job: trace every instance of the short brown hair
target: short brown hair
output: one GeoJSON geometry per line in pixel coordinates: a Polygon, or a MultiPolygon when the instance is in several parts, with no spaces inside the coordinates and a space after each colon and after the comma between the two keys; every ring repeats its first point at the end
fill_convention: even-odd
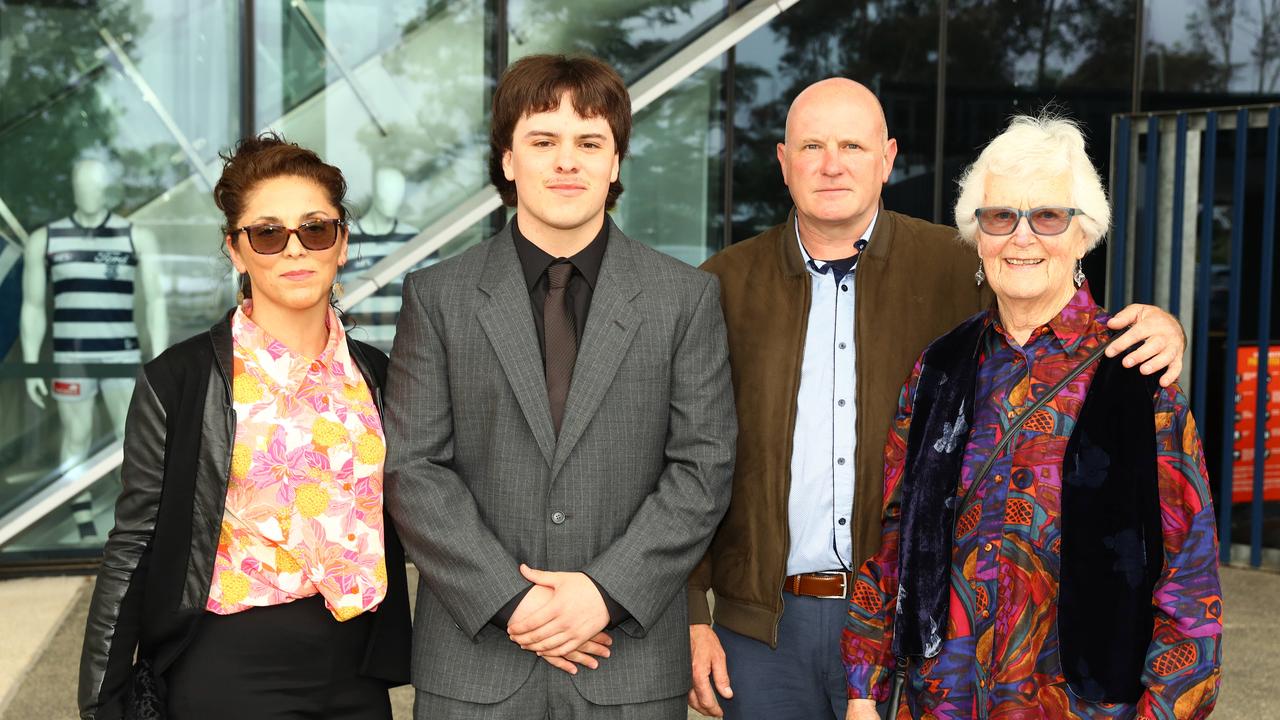
{"type": "MultiPolygon", "coordinates": [[[[613,135],[619,161],[626,157],[632,125],[630,96],[622,79],[611,66],[593,57],[542,54],[527,56],[510,65],[501,78],[493,95],[489,166],[491,182],[497,187],[505,205],[514,207],[517,203],[516,185],[505,177],[502,162],[505,152],[512,148],[516,123],[525,115],[557,110],[563,93],[569,92],[576,113],[583,118],[603,117],[608,123],[613,135]]],[[[605,208],[612,209],[623,190],[621,181],[615,181],[610,184],[605,208]]]]}
{"type": "Polygon", "coordinates": [[[324,189],[331,203],[338,210],[340,221],[347,222],[348,213],[344,203],[348,187],[340,169],[323,161],[314,151],[289,142],[275,132],[266,132],[254,137],[240,139],[231,152],[219,154],[224,163],[222,174],[213,190],[214,202],[224,214],[225,223],[222,228],[224,235],[233,235],[243,212],[249,195],[261,182],[283,176],[295,176],[310,180],[324,189]]]}

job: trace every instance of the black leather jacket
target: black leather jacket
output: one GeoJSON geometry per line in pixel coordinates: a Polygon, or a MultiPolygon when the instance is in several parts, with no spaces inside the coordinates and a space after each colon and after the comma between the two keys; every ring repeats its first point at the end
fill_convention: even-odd
{"type": "MultiPolygon", "coordinates": [[[[141,368],[127,418],[121,474],[123,488],[116,505],[116,523],[104,547],[104,556],[90,606],[81,661],[78,698],[81,718],[103,720],[121,716],[135,654],[150,660],[157,675],[162,674],[182,652],[205,612],[225,501],[236,422],[231,396],[232,360],[230,314],[208,331],[177,344],[141,368]]],[[[403,550],[388,515],[386,526],[387,597],[378,608],[362,671],[393,684],[407,683],[411,634],[403,550]]],[[[349,350],[372,392],[380,412],[387,360],[384,354],[370,346],[348,339],[349,350]]]]}

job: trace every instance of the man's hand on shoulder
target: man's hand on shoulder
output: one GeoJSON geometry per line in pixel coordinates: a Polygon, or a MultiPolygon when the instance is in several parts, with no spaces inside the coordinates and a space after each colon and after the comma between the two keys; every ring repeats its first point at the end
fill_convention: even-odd
{"type": "Polygon", "coordinates": [[[609,622],[608,610],[599,590],[588,576],[579,572],[552,572],[533,569],[521,564],[521,574],[536,586],[516,610],[508,627],[509,637],[523,649],[531,651],[545,658],[564,658],[576,651],[580,652],[583,644],[595,642],[609,622]],[[539,591],[538,599],[544,596],[543,590],[551,591],[551,597],[539,606],[534,604],[541,600],[535,599],[529,606],[530,612],[521,612],[535,591],[539,591]]]}
{"type": "Polygon", "coordinates": [[[1182,369],[1182,360],[1186,344],[1186,336],[1178,320],[1166,311],[1152,305],[1132,304],[1117,313],[1106,324],[1113,330],[1127,329],[1107,348],[1106,355],[1114,358],[1141,343],[1140,347],[1132,350],[1122,361],[1125,368],[1141,364],[1138,370],[1145,375],[1151,375],[1165,369],[1159,380],[1161,387],[1167,387],[1178,379],[1182,369]]]}

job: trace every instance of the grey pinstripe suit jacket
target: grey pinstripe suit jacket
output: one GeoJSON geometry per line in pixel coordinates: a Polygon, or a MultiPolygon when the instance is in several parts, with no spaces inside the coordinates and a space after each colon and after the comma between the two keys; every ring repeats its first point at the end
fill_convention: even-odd
{"type": "Polygon", "coordinates": [[[558,571],[585,571],[632,615],[614,631],[612,654],[598,670],[581,672],[573,680],[582,697],[599,705],[644,702],[683,694],[691,684],[685,583],[728,505],[736,431],[724,326],[716,278],[627,238],[611,223],[610,234],[577,359],[559,439],[551,424],[543,369],[526,286],[508,227],[485,243],[408,277],[388,376],[385,423],[388,448],[385,479],[387,505],[410,557],[421,572],[414,632],[413,681],[418,689],[468,702],[493,703],[510,696],[529,678],[537,657],[519,648],[487,621],[526,585],[517,564],[558,571]]]}

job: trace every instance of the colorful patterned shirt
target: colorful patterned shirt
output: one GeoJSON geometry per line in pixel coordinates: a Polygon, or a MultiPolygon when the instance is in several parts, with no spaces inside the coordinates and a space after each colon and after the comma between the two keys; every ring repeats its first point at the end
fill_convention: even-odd
{"type": "MultiPolygon", "coordinates": [[[[1154,591],[1155,626],[1141,682],[1147,689],[1137,704],[1094,704],[1071,693],[1060,666],[1056,628],[1063,456],[1097,364],[1074,380],[1026,422],[1013,444],[975,487],[974,478],[1011,421],[1104,341],[1106,316],[1092,300],[1086,284],[1055,319],[1035,330],[1023,346],[1016,344],[989,310],[976,391],[975,416],[957,491],[961,499],[953,539],[949,616],[941,650],[935,657],[910,663],[898,718],[980,718],[1204,718],[1214,708],[1219,683],[1221,606],[1214,518],[1200,442],[1185,397],[1175,385],[1155,396],[1158,481],[1164,540],[1164,566],[1154,591]]],[[[886,447],[883,548],[861,568],[850,602],[843,647],[850,697],[886,699],[894,666],[891,615],[898,592],[899,502],[913,398],[922,367],[919,360],[901,393],[897,417],[886,447]]]]}
{"type": "Polygon", "coordinates": [[[296,353],[264,332],[250,317],[252,304],[248,302],[233,315],[233,399],[236,427],[227,496],[207,609],[217,614],[231,614],[251,607],[277,605],[320,593],[335,618],[342,622],[379,606],[387,591],[384,543],[382,473],[385,445],[379,414],[359,368],[352,362],[340,323],[332,309],[328,315],[329,338],[320,356],[313,360],[296,353]]]}

